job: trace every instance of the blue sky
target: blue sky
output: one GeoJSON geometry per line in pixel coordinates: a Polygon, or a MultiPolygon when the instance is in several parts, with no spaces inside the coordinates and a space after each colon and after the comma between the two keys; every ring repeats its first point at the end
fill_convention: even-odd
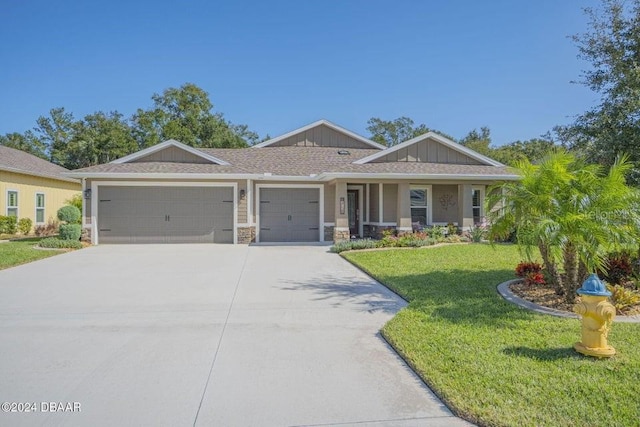
{"type": "Polygon", "coordinates": [[[31,129],[39,115],[46,115],[51,108],[63,106],[78,118],[95,111],[117,110],[128,116],[139,107],[150,107],[152,94],[191,81],[207,91],[216,109],[234,123],[245,123],[258,134],[276,136],[323,117],[366,136],[366,121],[373,116],[388,119],[405,116],[459,138],[475,127],[490,126],[495,144],[536,137],[596,104],[599,97],[582,86],[572,83],[588,65],[576,58],[577,50],[568,36],[588,30],[582,7],[597,6],[596,0],[480,1],[210,1],[193,2],[151,1],[33,1],[1,0],[0,5],[0,134],[31,129]]]}

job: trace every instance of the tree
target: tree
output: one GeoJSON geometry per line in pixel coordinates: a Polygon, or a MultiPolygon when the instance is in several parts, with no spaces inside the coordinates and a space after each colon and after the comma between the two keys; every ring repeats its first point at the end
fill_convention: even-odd
{"type": "Polygon", "coordinates": [[[41,142],[47,146],[48,159],[52,162],[64,166],[67,164],[66,159],[66,148],[73,135],[73,128],[75,121],[72,113],[67,113],[63,107],[50,109],[50,117],[40,116],[37,120],[37,125],[34,129],[37,137],[41,142]]]}
{"type": "Polygon", "coordinates": [[[34,155],[41,158],[46,159],[48,158],[46,152],[46,145],[34,135],[33,131],[28,131],[22,134],[16,132],[12,133],[8,133],[2,137],[0,134],[0,145],[2,145],[20,150],[34,155]]]}
{"type": "Polygon", "coordinates": [[[561,141],[568,147],[582,153],[588,160],[606,166],[611,166],[620,153],[628,153],[636,167],[632,170],[629,177],[634,184],[640,184],[640,71],[640,0],[603,0],[603,6],[601,11],[590,8],[585,9],[585,14],[589,17],[590,31],[573,37],[579,51],[578,57],[590,62],[591,68],[583,72],[581,83],[600,95],[600,104],[578,116],[571,125],[558,127],[554,129],[561,141]]]}
{"type": "Polygon", "coordinates": [[[547,137],[535,138],[524,141],[515,141],[492,149],[490,157],[504,164],[511,166],[516,166],[520,161],[527,160],[532,163],[536,163],[540,161],[551,151],[556,147],[553,141],[547,137]]]}
{"type": "Polygon", "coordinates": [[[487,127],[481,127],[480,132],[475,129],[471,131],[463,138],[459,142],[460,144],[477,152],[486,156],[491,156],[493,151],[493,150],[490,146],[491,142],[490,129],[487,127]]]}
{"type": "Polygon", "coordinates": [[[84,120],[73,123],[73,134],[65,149],[65,167],[72,169],[85,167],[108,162],[124,156],[136,151],[138,147],[132,133],[130,126],[123,118],[122,114],[115,112],[107,113],[97,112],[84,117],[84,120]]]}
{"type": "Polygon", "coordinates": [[[138,109],[132,119],[134,129],[133,133],[140,148],[148,147],[168,139],[175,139],[183,143],[196,147],[209,147],[232,148],[246,147],[249,141],[254,143],[258,138],[257,134],[249,131],[246,125],[234,125],[225,120],[222,113],[212,113],[213,106],[206,91],[191,83],[187,83],[179,88],[168,88],[161,94],[154,94],[152,98],[154,105],[149,110],[138,109]]]}
{"type": "Polygon", "coordinates": [[[562,149],[549,154],[536,166],[525,160],[518,164],[518,171],[521,176],[521,181],[503,183],[492,188],[488,193],[487,202],[491,226],[489,234],[493,241],[506,238],[514,232],[518,243],[530,260],[536,247],[557,293],[564,296],[568,303],[574,302],[576,291],[588,274],[602,268],[604,264],[604,251],[635,244],[640,236],[640,197],[637,189],[627,186],[625,180],[633,165],[624,157],[618,157],[607,173],[601,165],[589,164],[562,149]]]}
{"type": "Polygon", "coordinates": [[[431,131],[439,134],[454,141],[452,137],[439,131],[429,128],[425,125],[421,124],[416,127],[412,119],[403,116],[393,120],[384,120],[374,117],[368,120],[366,129],[371,135],[370,139],[383,145],[392,146],[431,131]]]}

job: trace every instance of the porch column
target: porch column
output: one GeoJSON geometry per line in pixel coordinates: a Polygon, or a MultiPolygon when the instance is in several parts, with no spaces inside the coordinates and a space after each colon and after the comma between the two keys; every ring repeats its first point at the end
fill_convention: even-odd
{"type": "Polygon", "coordinates": [[[472,186],[468,184],[459,184],[458,187],[458,227],[463,230],[467,230],[474,225],[473,221],[472,190],[472,186]]]}
{"type": "Polygon", "coordinates": [[[347,183],[343,181],[337,181],[335,191],[335,223],[333,237],[334,242],[338,242],[348,240],[350,239],[349,225],[348,220],[347,193],[347,183]]]}
{"type": "Polygon", "coordinates": [[[410,183],[398,183],[397,206],[397,216],[396,220],[398,233],[408,232],[412,232],[411,210],[410,203],[410,183]]]}

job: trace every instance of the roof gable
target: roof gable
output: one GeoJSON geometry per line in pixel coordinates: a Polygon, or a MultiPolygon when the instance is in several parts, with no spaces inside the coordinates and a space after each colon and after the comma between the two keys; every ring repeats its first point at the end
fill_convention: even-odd
{"type": "Polygon", "coordinates": [[[61,166],[55,164],[31,154],[17,149],[0,145],[0,170],[28,175],[43,177],[72,182],[77,182],[77,180],[66,177],[61,174],[69,171],[61,166]]]}
{"type": "Polygon", "coordinates": [[[145,161],[152,162],[195,163],[211,163],[219,165],[229,165],[229,163],[223,160],[175,140],[171,139],[113,161],[111,163],[115,164],[145,162],[145,161]]]}
{"type": "Polygon", "coordinates": [[[361,164],[385,162],[410,162],[464,164],[476,165],[503,166],[503,164],[478,153],[434,132],[429,132],[364,158],[354,161],[354,164],[361,164]]]}
{"type": "Polygon", "coordinates": [[[384,146],[368,139],[337,125],[326,120],[320,120],[269,140],[253,146],[255,148],[282,146],[299,146],[349,148],[358,148],[362,149],[373,148],[383,150],[384,146]]]}

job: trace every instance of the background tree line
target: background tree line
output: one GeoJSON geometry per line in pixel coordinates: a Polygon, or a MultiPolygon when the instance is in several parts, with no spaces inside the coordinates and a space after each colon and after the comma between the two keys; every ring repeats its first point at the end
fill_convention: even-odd
{"type": "MultiPolygon", "coordinates": [[[[632,166],[629,178],[634,185],[640,184],[640,56],[640,0],[603,0],[601,9],[585,9],[591,29],[586,33],[573,36],[579,52],[578,57],[587,61],[592,66],[583,72],[581,82],[601,97],[596,106],[577,116],[573,123],[555,128],[543,136],[523,141],[516,141],[500,146],[492,145],[490,130],[487,126],[471,131],[457,142],[508,165],[514,165],[524,159],[537,163],[554,146],[562,146],[586,161],[610,168],[619,154],[626,153],[632,166]]],[[[79,168],[107,162],[171,138],[195,147],[214,147],[235,148],[246,147],[259,141],[259,136],[245,125],[234,124],[225,119],[222,113],[214,112],[209,95],[195,84],[188,83],[178,88],[169,88],[152,96],[153,105],[147,109],[139,109],[129,118],[116,111],[107,113],[99,111],[78,120],[63,108],[53,108],[47,116],[38,117],[33,131],[0,135],[0,144],[24,150],[70,169],[79,168]]],[[[371,139],[388,146],[396,144],[432,130],[455,141],[451,136],[405,117],[389,120],[374,117],[369,120],[367,129],[371,139]]]]}

